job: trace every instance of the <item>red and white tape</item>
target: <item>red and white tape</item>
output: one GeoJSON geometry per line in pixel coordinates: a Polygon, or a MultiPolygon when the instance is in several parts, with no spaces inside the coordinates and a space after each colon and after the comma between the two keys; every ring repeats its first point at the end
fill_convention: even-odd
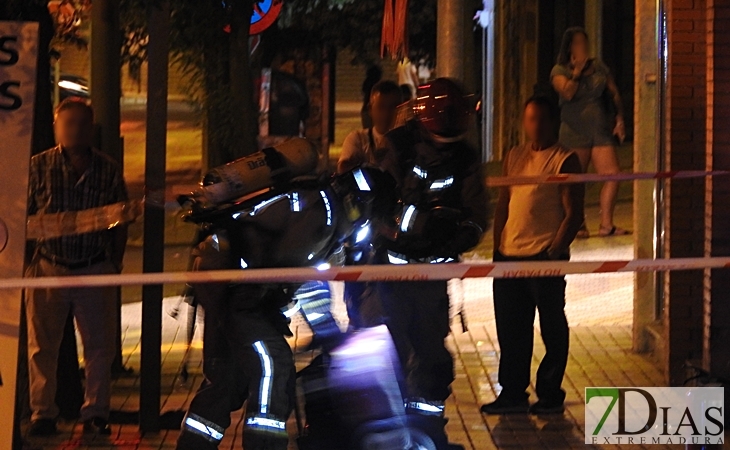
{"type": "Polygon", "coordinates": [[[609,174],[564,174],[533,176],[514,176],[488,177],[486,184],[490,187],[503,187],[516,185],[545,184],[585,183],[590,182],[621,181],[643,180],[650,179],[670,179],[693,178],[712,176],[730,175],[730,171],[669,171],[665,172],[644,172],[609,174]]]}
{"type": "MultiPolygon", "coordinates": [[[[171,193],[190,192],[192,185],[172,186],[168,191],[147,192],[146,200],[134,200],[85,210],[28,216],[27,239],[52,238],[104,230],[125,223],[132,222],[142,214],[144,203],[162,206],[171,193]]],[[[490,187],[501,187],[517,185],[542,184],[554,184],[640,180],[644,179],[691,178],[726,175],[730,175],[730,171],[677,171],[673,172],[655,172],[623,173],[610,175],[590,174],[566,174],[535,176],[501,177],[487,177],[486,185],[490,187]]]]}
{"type": "Polygon", "coordinates": [[[339,267],[322,270],[311,268],[289,268],[157,273],[30,278],[16,278],[0,279],[0,289],[39,288],[71,288],[116,285],[129,285],[224,282],[247,283],[282,283],[318,280],[325,281],[415,281],[478,278],[514,278],[559,276],[573,274],[585,274],[690,270],[713,268],[730,268],[730,257],[715,257],[711,258],[645,259],[632,260],[568,262],[564,261],[538,261],[483,263],[385,265],[339,267]]]}

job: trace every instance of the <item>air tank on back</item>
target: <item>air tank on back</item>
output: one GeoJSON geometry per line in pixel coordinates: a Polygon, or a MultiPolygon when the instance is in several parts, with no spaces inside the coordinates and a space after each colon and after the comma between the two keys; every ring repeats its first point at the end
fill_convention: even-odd
{"type": "Polygon", "coordinates": [[[313,175],[316,170],[319,156],[316,148],[312,142],[301,138],[294,138],[273,147],[268,148],[232,162],[212,169],[204,176],[200,190],[198,194],[205,199],[206,204],[214,205],[228,202],[249,194],[274,186],[279,182],[284,182],[300,176],[313,175]]]}

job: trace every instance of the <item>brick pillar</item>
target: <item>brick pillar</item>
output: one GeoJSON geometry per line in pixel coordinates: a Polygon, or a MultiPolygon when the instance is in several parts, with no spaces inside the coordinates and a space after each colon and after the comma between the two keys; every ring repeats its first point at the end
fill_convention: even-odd
{"type": "MultiPolygon", "coordinates": [[[[727,119],[730,114],[730,36],[727,31],[730,27],[730,0],[707,0],[708,53],[707,58],[707,129],[706,164],[707,170],[730,170],[730,132],[727,127],[727,119]]],[[[720,269],[705,272],[704,299],[704,323],[703,366],[715,376],[730,377],[730,303],[727,296],[730,291],[730,270],[720,269]]],[[[730,256],[730,207],[730,182],[724,177],[708,179],[706,191],[705,256],[730,256]]]]}
{"type": "MultiPolygon", "coordinates": [[[[666,158],[668,170],[701,170],[705,169],[707,95],[705,87],[707,81],[706,0],[667,0],[669,55],[668,65],[666,127],[667,151],[666,158]]],[[[685,377],[683,365],[687,360],[700,360],[703,353],[703,270],[668,272],[665,283],[664,339],[667,350],[663,361],[667,382],[671,385],[681,385],[685,377]]],[[[667,256],[672,258],[691,257],[700,257],[704,255],[704,226],[705,180],[701,178],[672,181],[667,188],[665,210],[666,224],[664,241],[667,256]]]]}

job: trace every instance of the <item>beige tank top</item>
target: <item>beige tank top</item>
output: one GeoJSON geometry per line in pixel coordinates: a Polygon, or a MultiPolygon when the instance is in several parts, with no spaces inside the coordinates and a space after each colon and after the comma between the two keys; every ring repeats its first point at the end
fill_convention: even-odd
{"type": "MultiPolygon", "coordinates": [[[[565,216],[559,184],[528,185],[511,186],[507,221],[501,236],[500,252],[507,256],[530,256],[538,254],[550,246],[555,237],[565,216]]],[[[507,176],[528,176],[551,175],[560,173],[563,163],[573,152],[564,148],[559,143],[549,148],[538,151],[532,150],[531,143],[515,147],[508,154],[504,162],[507,176]]]]}

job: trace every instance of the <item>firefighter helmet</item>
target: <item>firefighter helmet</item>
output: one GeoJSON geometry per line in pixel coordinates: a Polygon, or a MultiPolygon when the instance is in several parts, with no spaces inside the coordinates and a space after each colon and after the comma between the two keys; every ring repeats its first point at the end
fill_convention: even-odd
{"type": "Polygon", "coordinates": [[[433,137],[437,141],[446,143],[461,140],[467,131],[469,116],[471,112],[465,91],[453,80],[446,78],[439,78],[418,88],[417,95],[413,105],[415,117],[433,137]]]}

